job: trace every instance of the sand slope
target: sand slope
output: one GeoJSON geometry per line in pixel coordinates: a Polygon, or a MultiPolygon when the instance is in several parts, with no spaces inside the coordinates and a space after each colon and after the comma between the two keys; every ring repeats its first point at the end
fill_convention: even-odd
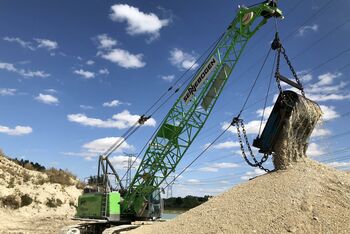
{"type": "Polygon", "coordinates": [[[70,219],[75,213],[75,208],[74,206],[77,201],[77,197],[81,194],[81,190],[76,188],[76,186],[64,186],[60,184],[47,182],[47,174],[26,169],[0,155],[0,233],[56,233],[59,227],[71,222],[70,219]],[[32,204],[15,209],[3,204],[2,199],[12,194],[14,200],[21,201],[21,196],[26,195],[33,199],[32,204]],[[57,207],[50,207],[46,204],[50,198],[57,207]],[[57,203],[57,199],[62,202],[57,203]]]}
{"type": "Polygon", "coordinates": [[[235,187],[228,191],[210,200],[206,203],[187,212],[168,222],[139,228],[129,233],[163,233],[179,233],[183,234],[188,233],[302,233],[350,233],[350,175],[325,166],[309,159],[305,159],[286,170],[267,174],[235,187]]]}

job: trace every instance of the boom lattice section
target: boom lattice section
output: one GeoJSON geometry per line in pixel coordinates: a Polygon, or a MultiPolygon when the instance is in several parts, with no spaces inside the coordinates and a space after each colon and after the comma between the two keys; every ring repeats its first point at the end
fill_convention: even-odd
{"type": "Polygon", "coordinates": [[[149,145],[138,169],[124,197],[124,201],[122,207],[124,213],[135,214],[142,217],[146,206],[145,202],[153,191],[160,187],[161,183],[172,173],[202,128],[211,112],[230,75],[241,55],[248,41],[256,32],[259,28],[267,22],[267,18],[273,16],[278,9],[266,3],[255,7],[249,8],[240,8],[236,17],[230,25],[214,49],[212,53],[199,69],[193,79],[177,100],[165,118],[159,130],[149,145]],[[259,17],[262,21],[258,21],[259,17]]]}

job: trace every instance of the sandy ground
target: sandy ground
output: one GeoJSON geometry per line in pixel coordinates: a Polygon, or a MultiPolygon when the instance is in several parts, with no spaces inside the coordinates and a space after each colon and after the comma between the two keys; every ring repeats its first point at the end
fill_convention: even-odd
{"type": "Polygon", "coordinates": [[[183,234],[190,233],[287,233],[350,233],[350,175],[325,166],[310,160],[306,159],[285,170],[263,175],[236,187],[183,214],[168,222],[156,224],[151,226],[144,226],[127,233],[134,234],[164,234],[179,233],[183,234]]]}
{"type": "Polygon", "coordinates": [[[50,213],[29,216],[20,212],[16,211],[7,210],[6,212],[0,212],[0,233],[21,233],[25,234],[30,233],[38,233],[42,234],[47,233],[57,233],[62,227],[74,224],[78,222],[70,220],[70,218],[66,216],[54,216],[54,211],[50,213]]]}

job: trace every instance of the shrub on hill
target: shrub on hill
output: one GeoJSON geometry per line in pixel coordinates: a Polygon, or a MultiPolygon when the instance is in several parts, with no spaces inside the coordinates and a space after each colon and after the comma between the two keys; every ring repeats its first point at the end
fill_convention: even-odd
{"type": "Polygon", "coordinates": [[[75,176],[70,172],[66,170],[51,168],[45,171],[45,172],[47,175],[50,183],[58,183],[62,185],[68,185],[66,186],[74,185],[75,183],[76,176],[75,176]]]}
{"type": "Polygon", "coordinates": [[[207,196],[202,197],[190,196],[190,195],[183,198],[181,197],[175,197],[164,199],[164,209],[169,210],[186,210],[191,209],[207,201],[211,196],[205,195],[207,196]]]}
{"type": "MultiPolygon", "coordinates": [[[[4,157],[28,170],[36,171],[44,173],[49,177],[47,179],[42,176],[38,180],[33,182],[40,185],[41,185],[47,182],[54,183],[58,183],[62,185],[67,186],[75,185],[78,189],[82,189],[85,185],[85,184],[78,180],[76,176],[67,170],[58,169],[54,168],[47,169],[42,165],[38,163],[23,159],[11,158],[7,156],[3,153],[0,148],[0,156],[4,157]]],[[[24,170],[20,176],[22,177],[24,182],[30,181],[31,175],[24,170]]],[[[12,178],[8,186],[9,188],[13,188],[15,186],[14,182],[14,178],[12,178]]],[[[13,170],[8,170],[6,171],[12,175],[16,175],[17,172],[13,170]]]]}

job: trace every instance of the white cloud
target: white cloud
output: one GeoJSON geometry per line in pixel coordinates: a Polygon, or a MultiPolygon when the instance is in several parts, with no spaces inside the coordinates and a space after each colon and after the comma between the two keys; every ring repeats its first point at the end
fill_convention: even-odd
{"type": "Polygon", "coordinates": [[[31,42],[29,42],[25,41],[20,38],[16,37],[4,37],[3,40],[10,42],[14,42],[19,44],[21,47],[26,48],[27,48],[34,51],[36,49],[32,46],[31,42]]]}
{"type": "MultiPolygon", "coordinates": [[[[115,143],[117,142],[121,142],[125,139],[121,137],[106,137],[104,138],[100,138],[89,142],[84,144],[82,147],[84,149],[88,152],[95,154],[101,154],[105,152],[108,149],[115,143]]],[[[133,149],[133,146],[129,145],[125,140],[115,152],[121,152],[124,150],[129,150],[133,149]]]]}
{"type": "Polygon", "coordinates": [[[54,41],[47,39],[43,39],[35,38],[37,39],[33,39],[38,43],[38,48],[44,48],[50,51],[53,50],[57,49],[58,47],[58,43],[55,41],[54,41]]]}
{"type": "Polygon", "coordinates": [[[123,103],[118,100],[111,100],[113,101],[103,103],[103,107],[116,107],[120,105],[121,104],[123,103]]]}
{"type": "Polygon", "coordinates": [[[329,85],[333,83],[334,79],[339,77],[343,74],[339,73],[335,73],[335,74],[330,73],[327,73],[320,75],[318,78],[319,81],[314,85],[318,87],[320,86],[329,85]]]}
{"type": "Polygon", "coordinates": [[[124,138],[120,137],[107,137],[103,138],[100,138],[86,143],[82,145],[82,150],[79,152],[63,152],[64,155],[71,156],[78,156],[83,157],[87,160],[92,160],[93,157],[96,157],[106,152],[111,146],[117,142],[121,143],[121,145],[116,149],[112,155],[112,156],[114,156],[109,159],[114,161],[111,163],[116,163],[118,162],[118,158],[113,158],[115,157],[115,153],[119,153],[124,151],[127,150],[134,150],[134,146],[131,145],[124,141],[124,138]]]}
{"type": "Polygon", "coordinates": [[[317,124],[311,135],[312,138],[318,137],[322,137],[326,136],[331,135],[331,131],[322,127],[321,125],[317,124]]]}
{"type": "Polygon", "coordinates": [[[216,172],[220,170],[221,169],[225,169],[236,168],[240,166],[239,164],[233,163],[222,162],[220,163],[216,163],[212,164],[209,166],[202,167],[198,169],[198,171],[205,172],[216,172]]]}
{"type": "Polygon", "coordinates": [[[250,171],[246,172],[244,176],[240,177],[243,180],[248,180],[257,176],[265,174],[266,172],[263,170],[257,168],[255,169],[253,170],[255,171],[250,171]]]}
{"type": "Polygon", "coordinates": [[[309,71],[304,71],[306,70],[298,72],[297,73],[297,74],[299,78],[301,81],[306,83],[307,82],[311,81],[313,79],[312,75],[307,72],[309,71]]]}
{"type": "MultiPolygon", "coordinates": [[[[248,134],[258,134],[260,126],[260,120],[254,120],[247,123],[245,123],[245,127],[247,135],[248,134]]],[[[228,130],[230,132],[234,134],[237,134],[237,131],[235,126],[231,126],[228,130]]],[[[225,122],[223,123],[222,124],[222,128],[223,130],[227,128],[230,124],[231,123],[225,122]]],[[[264,121],[262,122],[261,131],[263,130],[266,123],[266,121],[264,121]]]]}
{"type": "Polygon", "coordinates": [[[19,136],[29,134],[33,131],[31,127],[27,126],[16,126],[15,128],[11,128],[4,126],[0,126],[0,133],[4,133],[8,135],[15,136],[19,136]]]}
{"type": "MultiPolygon", "coordinates": [[[[239,143],[240,142],[229,141],[225,141],[227,142],[223,142],[216,144],[212,145],[211,148],[214,149],[230,149],[235,148],[240,146],[239,143]]],[[[209,145],[209,143],[208,143],[204,145],[204,147],[208,147],[209,145]]]]}
{"type": "Polygon", "coordinates": [[[216,172],[219,170],[217,168],[211,167],[207,166],[209,167],[202,167],[198,169],[198,171],[205,172],[216,172]]]}
{"type": "MultiPolygon", "coordinates": [[[[35,40],[37,44],[37,47],[34,47],[32,43],[27,41],[25,41],[18,37],[4,37],[3,40],[10,42],[14,42],[19,44],[21,47],[29,49],[33,51],[34,51],[38,48],[44,48],[50,51],[56,50],[58,47],[58,43],[55,41],[50,40],[48,39],[44,39],[34,38],[34,42],[35,40]]],[[[54,53],[51,53],[51,55],[54,55],[54,53]]]]}
{"type": "Polygon", "coordinates": [[[86,110],[93,109],[93,107],[88,105],[80,105],[80,109],[81,108],[86,110]]]}
{"type": "Polygon", "coordinates": [[[350,93],[349,95],[337,94],[309,94],[306,96],[312,100],[317,100],[318,102],[331,101],[338,101],[350,99],[350,93]]]}
{"type": "Polygon", "coordinates": [[[13,72],[17,72],[18,70],[13,64],[9,63],[2,63],[1,61],[0,65],[0,69],[1,69],[13,72]]]}
{"type": "Polygon", "coordinates": [[[88,65],[93,65],[95,62],[93,60],[89,60],[85,63],[88,65]]]}
{"type": "Polygon", "coordinates": [[[175,76],[176,75],[167,75],[165,76],[161,76],[161,77],[164,81],[171,82],[174,80],[175,76]]]}
{"type": "Polygon", "coordinates": [[[177,48],[175,48],[170,51],[170,55],[169,59],[172,65],[177,66],[178,68],[187,70],[188,69],[194,69],[198,67],[198,65],[196,62],[196,58],[192,55],[185,52],[177,48]]]}
{"type": "Polygon", "coordinates": [[[43,71],[33,71],[29,70],[21,69],[16,68],[13,64],[9,63],[6,63],[0,62],[0,69],[7,70],[7,71],[16,73],[26,78],[36,77],[45,78],[50,76],[51,75],[43,71]]]}
{"type": "Polygon", "coordinates": [[[332,167],[338,168],[339,167],[350,167],[350,162],[330,162],[332,163],[328,163],[326,164],[332,167]]]}
{"type": "Polygon", "coordinates": [[[101,69],[99,70],[99,74],[104,75],[108,75],[110,73],[108,69],[106,68],[101,69]]]}
{"type": "MultiPolygon", "coordinates": [[[[71,114],[67,115],[67,117],[69,121],[78,123],[87,126],[102,128],[111,128],[124,129],[132,126],[137,122],[140,117],[139,115],[134,115],[130,114],[130,112],[126,110],[124,110],[124,111],[117,114],[113,115],[111,119],[103,120],[96,118],[92,118],[88,117],[84,114],[71,114]]],[[[156,125],[156,121],[152,118],[147,121],[146,121],[144,125],[147,126],[154,126],[156,125]]]]}
{"type": "MultiPolygon", "coordinates": [[[[273,109],[273,106],[267,106],[265,109],[264,116],[265,121],[270,115],[273,109]]],[[[259,117],[261,117],[263,113],[263,109],[259,109],[255,112],[257,113],[259,117]]]]}
{"type": "Polygon", "coordinates": [[[16,89],[8,88],[0,88],[0,96],[11,96],[15,95],[17,91],[16,89]]]}
{"type": "Polygon", "coordinates": [[[326,154],[325,153],[325,151],[323,147],[315,143],[310,143],[306,152],[306,155],[310,157],[316,157],[322,155],[326,154]]]}
{"type": "MultiPolygon", "coordinates": [[[[342,73],[331,73],[329,72],[319,75],[317,80],[313,83],[307,83],[304,87],[305,93],[307,98],[314,100],[318,102],[333,101],[338,101],[350,99],[350,93],[348,89],[345,89],[349,82],[340,81],[339,83],[334,83],[338,78],[342,76],[342,73]]],[[[303,71],[301,77],[306,77],[305,80],[309,81],[313,80],[312,75],[303,71]]],[[[278,95],[275,95],[273,99],[274,103],[276,100],[278,95]]],[[[298,92],[296,89],[292,88],[291,90],[298,92]]]]}
{"type": "Polygon", "coordinates": [[[338,84],[334,84],[336,79],[342,76],[342,73],[324,73],[326,74],[319,75],[318,78],[317,82],[310,84],[305,88],[306,96],[311,99],[319,102],[343,100],[350,99],[350,95],[349,91],[344,89],[347,85],[349,83],[343,82],[339,82],[338,84]]]}
{"type": "MultiPolygon", "coordinates": [[[[339,117],[339,114],[335,111],[335,107],[333,106],[320,105],[320,107],[323,113],[323,120],[326,121],[334,119],[339,117]]],[[[269,106],[265,108],[264,118],[265,120],[269,117],[272,111],[273,107],[274,106],[269,106]]],[[[261,117],[263,112],[263,109],[259,109],[255,112],[257,113],[259,117],[261,117]]]]}
{"type": "Polygon", "coordinates": [[[43,71],[29,71],[31,70],[26,71],[22,69],[20,71],[19,69],[19,74],[25,77],[36,77],[45,78],[50,76],[51,75],[43,71]]]}
{"type": "Polygon", "coordinates": [[[143,54],[132,54],[128,51],[121,49],[113,49],[105,53],[99,51],[99,55],[103,58],[120,66],[127,69],[132,68],[140,68],[145,66],[146,64],[143,60],[143,54]]]}
{"type": "Polygon", "coordinates": [[[222,162],[220,163],[215,163],[211,166],[218,168],[223,169],[231,168],[235,168],[239,167],[239,164],[233,163],[222,162]]]}
{"type": "MultiPolygon", "coordinates": [[[[117,169],[122,170],[122,169],[126,170],[128,168],[128,164],[129,156],[126,156],[121,155],[117,156],[114,156],[109,158],[110,162],[112,163],[116,170],[117,169]]],[[[131,161],[134,162],[133,167],[138,168],[139,165],[141,161],[141,159],[136,159],[136,157],[131,157],[131,161]]]]}
{"type": "Polygon", "coordinates": [[[80,70],[75,70],[74,73],[83,77],[86,79],[90,79],[95,77],[95,73],[94,72],[86,71],[82,69],[78,69],[80,70]]]}
{"type": "Polygon", "coordinates": [[[39,93],[39,95],[35,97],[35,101],[36,100],[45,104],[56,105],[60,102],[59,101],[58,98],[52,95],[39,93]]]}
{"type": "Polygon", "coordinates": [[[307,25],[303,26],[298,29],[298,34],[296,35],[300,36],[304,36],[306,32],[313,31],[313,32],[317,32],[319,27],[317,24],[312,24],[314,25],[307,25]]]}
{"type": "Polygon", "coordinates": [[[196,179],[188,179],[186,182],[190,184],[199,184],[200,182],[200,180],[196,179]]]}
{"type": "Polygon", "coordinates": [[[102,35],[98,35],[97,38],[99,44],[98,47],[100,49],[110,49],[115,46],[116,46],[118,42],[114,39],[110,37],[106,34],[100,34],[102,35]]]}
{"type": "Polygon", "coordinates": [[[323,113],[322,117],[324,121],[327,121],[332,120],[339,117],[339,114],[335,111],[335,107],[333,106],[320,105],[320,107],[323,113]]]}
{"type": "Polygon", "coordinates": [[[141,11],[137,8],[126,4],[116,4],[111,7],[112,14],[111,12],[110,17],[113,21],[122,22],[126,21],[127,25],[126,32],[131,35],[147,34],[152,36],[148,41],[152,41],[159,37],[161,28],[169,24],[169,19],[159,19],[159,17],[153,13],[145,13],[141,11]]]}
{"type": "Polygon", "coordinates": [[[52,94],[57,93],[57,90],[53,89],[45,89],[45,92],[52,93],[52,94]]]}

